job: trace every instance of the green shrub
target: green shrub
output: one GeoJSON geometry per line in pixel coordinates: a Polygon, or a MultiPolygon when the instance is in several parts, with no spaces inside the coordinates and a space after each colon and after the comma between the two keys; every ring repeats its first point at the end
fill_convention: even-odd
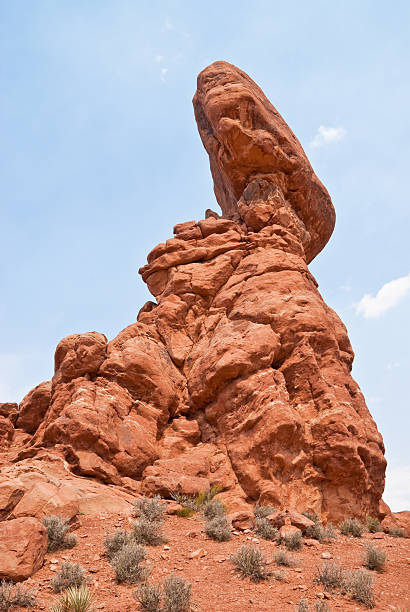
{"type": "Polygon", "coordinates": [[[191,583],[181,577],[172,574],[164,580],[163,593],[164,591],[164,612],[188,612],[190,609],[191,591],[192,587],[191,583]]]}
{"type": "Polygon", "coordinates": [[[141,566],[141,563],[146,560],[146,553],[144,547],[133,541],[126,544],[112,557],[111,562],[112,567],[114,568],[117,582],[127,581],[131,583],[135,583],[147,578],[150,572],[148,568],[144,566],[141,566]]]}
{"type": "Polygon", "coordinates": [[[190,517],[194,515],[195,514],[195,510],[186,506],[179,509],[175,512],[175,515],[179,517],[190,517]]]}
{"type": "Polygon", "coordinates": [[[366,525],[369,532],[372,533],[383,532],[383,528],[379,520],[376,518],[369,516],[367,516],[366,521],[366,525]]]}
{"type": "Polygon", "coordinates": [[[404,537],[405,535],[404,529],[399,528],[395,527],[393,527],[389,529],[388,534],[394,537],[404,537]]]}
{"type": "Polygon", "coordinates": [[[73,548],[76,543],[76,536],[68,533],[69,531],[69,522],[61,517],[54,515],[49,516],[42,517],[42,522],[46,529],[48,534],[48,551],[51,552],[62,549],[66,549],[73,548]]]}
{"type": "Polygon", "coordinates": [[[218,499],[215,499],[208,501],[204,504],[203,511],[204,516],[208,519],[213,519],[220,516],[224,516],[226,513],[226,506],[218,499]]]}
{"type": "Polygon", "coordinates": [[[368,569],[373,570],[380,572],[384,571],[384,567],[386,559],[386,553],[381,550],[376,548],[373,544],[369,544],[366,548],[366,551],[364,559],[364,564],[368,569]]]}
{"type": "Polygon", "coordinates": [[[85,582],[85,569],[78,563],[74,563],[66,561],[62,563],[60,571],[53,578],[50,583],[55,593],[58,593],[70,587],[79,587],[85,582]]]}
{"type": "Polygon", "coordinates": [[[364,525],[360,521],[356,519],[346,519],[341,523],[339,527],[342,534],[347,535],[351,535],[354,537],[361,537],[365,529],[364,525]]]}
{"type": "Polygon", "coordinates": [[[161,501],[161,497],[157,496],[153,498],[143,497],[139,498],[134,501],[134,514],[138,516],[141,520],[145,520],[147,522],[163,522],[165,519],[165,513],[167,508],[167,504],[161,501]]]}
{"type": "Polygon", "coordinates": [[[321,569],[317,568],[317,574],[314,580],[317,583],[321,583],[326,591],[331,591],[342,588],[344,583],[344,576],[342,568],[334,562],[331,563],[325,562],[321,569]]]}
{"type": "Polygon", "coordinates": [[[232,537],[231,529],[231,525],[226,516],[216,516],[216,517],[205,522],[205,531],[208,537],[214,540],[221,542],[230,540],[232,537]]]}
{"type": "Polygon", "coordinates": [[[333,525],[329,524],[324,527],[318,520],[314,525],[307,527],[306,532],[306,536],[310,538],[318,540],[319,542],[328,541],[337,537],[336,532],[333,525]]]}
{"type": "Polygon", "coordinates": [[[375,605],[374,596],[372,588],[373,584],[373,579],[370,573],[365,570],[360,569],[358,570],[354,570],[346,573],[344,580],[344,590],[349,593],[352,598],[360,603],[364,604],[368,608],[373,608],[375,605]]]}
{"type": "Polygon", "coordinates": [[[83,585],[78,587],[73,586],[64,591],[59,600],[50,608],[51,612],[93,612],[93,595],[87,586],[83,585]]]}
{"type": "Polygon", "coordinates": [[[272,541],[277,540],[278,536],[278,530],[270,524],[266,518],[256,517],[255,520],[254,529],[257,535],[261,537],[266,540],[272,541]]]}
{"type": "Polygon", "coordinates": [[[261,518],[261,519],[265,518],[276,511],[276,510],[277,509],[270,505],[260,505],[256,504],[253,511],[256,518],[261,518]]]}
{"type": "Polygon", "coordinates": [[[295,564],[294,559],[288,555],[288,554],[285,549],[281,549],[275,553],[274,558],[276,564],[280,566],[291,567],[295,564]]]}
{"type": "Polygon", "coordinates": [[[162,521],[149,521],[145,518],[141,518],[141,520],[134,522],[132,530],[132,536],[136,543],[154,546],[158,546],[167,542],[167,540],[162,533],[162,521]]]}
{"type": "Polygon", "coordinates": [[[112,536],[107,533],[103,542],[105,549],[106,555],[110,561],[114,555],[128,542],[130,541],[131,536],[128,532],[117,529],[112,536]]]}
{"type": "Polygon", "coordinates": [[[295,612],[309,612],[309,608],[308,601],[305,599],[301,599],[296,607],[294,608],[295,612]]]}
{"type": "Polygon", "coordinates": [[[288,550],[299,550],[302,546],[302,536],[300,532],[294,532],[288,535],[287,535],[282,538],[282,541],[288,550]]]}
{"type": "Polygon", "coordinates": [[[161,609],[162,589],[160,584],[157,585],[146,583],[137,588],[139,589],[132,594],[136,600],[141,606],[142,610],[149,612],[159,612],[161,609]]]}
{"type": "Polygon", "coordinates": [[[34,607],[36,604],[34,593],[32,590],[27,589],[20,585],[14,585],[13,583],[2,580],[0,583],[0,612],[6,612],[12,608],[23,607],[34,607]]]}
{"type": "Polygon", "coordinates": [[[235,555],[231,556],[230,560],[241,573],[243,578],[248,577],[254,582],[258,582],[269,578],[271,574],[266,569],[266,559],[260,551],[252,546],[248,546],[244,545],[239,549],[235,555]]]}

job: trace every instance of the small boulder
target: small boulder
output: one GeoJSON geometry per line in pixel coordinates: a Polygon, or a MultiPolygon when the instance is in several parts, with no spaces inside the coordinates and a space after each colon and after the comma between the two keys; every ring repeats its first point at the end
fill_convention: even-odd
{"type": "Polygon", "coordinates": [[[38,519],[31,517],[24,517],[0,523],[0,578],[14,582],[24,581],[42,567],[45,554],[47,550],[48,538],[46,529],[38,519]]]}
{"type": "Polygon", "coordinates": [[[280,528],[286,524],[288,518],[291,525],[296,527],[303,533],[305,533],[307,528],[314,525],[314,522],[302,514],[299,513],[294,510],[289,509],[285,510],[280,510],[271,514],[267,518],[271,524],[275,527],[280,528]]]}

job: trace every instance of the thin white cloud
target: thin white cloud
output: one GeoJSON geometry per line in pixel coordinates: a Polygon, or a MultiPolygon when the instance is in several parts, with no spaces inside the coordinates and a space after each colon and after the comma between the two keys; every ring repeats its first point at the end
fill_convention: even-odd
{"type": "Polygon", "coordinates": [[[311,148],[319,148],[323,146],[331,143],[335,143],[340,141],[344,138],[346,134],[346,129],[340,126],[338,127],[328,127],[320,125],[316,134],[310,143],[311,148]]]}
{"type": "Polygon", "coordinates": [[[160,73],[160,77],[163,82],[165,82],[167,73],[168,73],[168,69],[164,67],[165,68],[162,68],[160,73]]]}
{"type": "Polygon", "coordinates": [[[162,55],[158,54],[157,54],[155,58],[155,60],[157,63],[161,63],[163,61],[164,57],[162,55]]]}
{"type": "Polygon", "coordinates": [[[389,467],[388,464],[386,475],[386,486],[383,498],[393,512],[396,512],[410,509],[410,489],[409,485],[410,481],[410,465],[406,465],[397,467],[389,467]]]}
{"type": "Polygon", "coordinates": [[[365,294],[360,301],[355,306],[357,314],[361,314],[366,318],[378,318],[385,312],[396,306],[404,297],[410,293],[410,272],[407,276],[401,277],[384,284],[374,297],[370,294],[365,294]]]}

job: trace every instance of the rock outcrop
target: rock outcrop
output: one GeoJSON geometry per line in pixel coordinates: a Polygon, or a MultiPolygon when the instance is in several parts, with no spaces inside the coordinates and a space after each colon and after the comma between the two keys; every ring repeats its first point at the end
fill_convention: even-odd
{"type": "MultiPolygon", "coordinates": [[[[17,466],[40,458],[45,449],[51,449],[72,472],[120,488],[148,494],[192,493],[219,485],[232,513],[246,511],[250,502],[312,511],[331,521],[347,516],[377,515],[384,486],[385,463],[383,442],[359,388],[350,375],[354,355],[344,326],[335,312],[325,304],[307,265],[324,247],[334,229],[335,213],[328,193],[314,173],[298,140],[258,87],[246,74],[226,62],[217,62],[200,73],[194,105],[200,135],[209,157],[216,195],[223,217],[209,211],[205,220],[176,224],[173,237],[156,247],[148,254],[148,263],[140,271],[156,301],[145,304],[134,323],[109,342],[97,332],[67,336],[56,348],[54,379],[37,387],[24,399],[16,424],[31,438],[14,458],[17,466]]],[[[18,508],[28,493],[6,515],[19,516],[18,508]]]]}
{"type": "Polygon", "coordinates": [[[29,517],[27,518],[20,518],[0,523],[0,578],[14,582],[19,582],[27,579],[40,568],[41,568],[47,548],[48,538],[46,528],[35,518],[29,517]]]}

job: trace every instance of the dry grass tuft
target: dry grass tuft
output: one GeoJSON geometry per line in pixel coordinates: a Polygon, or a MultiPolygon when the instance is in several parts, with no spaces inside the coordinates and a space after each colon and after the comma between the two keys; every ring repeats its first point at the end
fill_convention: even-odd
{"type": "Polygon", "coordinates": [[[79,587],[70,587],[66,590],[64,592],[59,599],[51,608],[51,612],[93,612],[93,594],[87,586],[83,585],[79,587]]]}
{"type": "Polygon", "coordinates": [[[364,565],[370,570],[374,570],[378,572],[383,572],[386,560],[386,553],[381,550],[376,548],[373,544],[366,545],[366,550],[364,558],[364,565]]]}
{"type": "Polygon", "coordinates": [[[235,555],[231,556],[230,560],[241,573],[243,578],[248,577],[254,582],[258,582],[269,578],[271,574],[266,569],[266,559],[260,551],[252,546],[248,546],[244,545],[239,549],[235,555]]]}

